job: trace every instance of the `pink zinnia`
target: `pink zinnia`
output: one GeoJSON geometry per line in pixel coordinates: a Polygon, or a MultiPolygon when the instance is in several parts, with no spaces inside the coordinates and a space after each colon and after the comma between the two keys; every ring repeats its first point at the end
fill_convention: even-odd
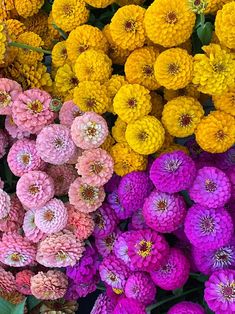
{"type": "Polygon", "coordinates": [[[45,205],[54,195],[54,183],[51,177],[48,176],[45,172],[39,171],[31,171],[26,173],[21,177],[17,183],[16,189],[16,193],[18,197],[23,205],[29,208],[33,208],[38,209],[45,205]]]}
{"type": "Polygon", "coordinates": [[[31,295],[30,282],[31,278],[34,274],[33,272],[27,269],[21,271],[16,274],[16,289],[21,293],[25,295],[31,295]]]}
{"type": "Polygon", "coordinates": [[[79,157],[77,162],[76,167],[78,174],[82,176],[85,182],[92,185],[101,186],[108,182],[111,177],[113,173],[113,169],[114,163],[112,157],[104,150],[100,148],[96,148],[98,149],[93,149],[84,151],[80,157],[79,157]]]}
{"type": "Polygon", "coordinates": [[[0,189],[4,189],[4,182],[0,177],[0,189]]]}
{"type": "Polygon", "coordinates": [[[78,157],[82,155],[83,150],[81,148],[77,147],[76,146],[73,156],[71,156],[71,157],[67,163],[73,165],[75,165],[77,162],[78,157]]]}
{"type": "Polygon", "coordinates": [[[70,133],[70,129],[64,125],[56,124],[52,124],[43,128],[38,135],[36,141],[36,147],[39,155],[44,161],[52,164],[59,165],[66,163],[73,155],[75,151],[75,145],[72,140],[70,133]]]}
{"type": "Polygon", "coordinates": [[[45,170],[48,175],[53,179],[55,188],[55,194],[56,196],[60,196],[64,195],[68,193],[70,184],[77,178],[77,173],[74,167],[74,166],[68,164],[65,164],[61,165],[49,165],[46,170],[45,170]]]}
{"type": "Polygon", "coordinates": [[[9,134],[13,139],[19,139],[28,138],[30,136],[30,132],[21,130],[15,123],[13,120],[12,116],[6,116],[5,121],[5,128],[9,134]]]}
{"type": "Polygon", "coordinates": [[[36,275],[31,277],[31,289],[32,293],[37,299],[46,300],[55,300],[61,298],[65,295],[67,288],[68,284],[68,280],[66,276],[63,272],[56,270],[50,270],[46,273],[40,272],[36,275]]]}
{"type": "Polygon", "coordinates": [[[38,228],[43,232],[47,234],[58,232],[65,228],[66,224],[67,224],[68,216],[67,210],[62,201],[58,199],[54,198],[55,199],[52,199],[48,202],[41,208],[36,210],[35,215],[35,223],[38,228]]]}
{"type": "Polygon", "coordinates": [[[35,245],[31,243],[28,239],[16,233],[4,233],[2,237],[2,239],[0,243],[0,261],[5,264],[10,266],[17,267],[21,267],[26,266],[32,263],[35,259],[36,253],[36,249],[35,245]]]}
{"type": "Polygon", "coordinates": [[[47,92],[37,89],[29,89],[19,94],[15,101],[13,102],[12,107],[12,114],[14,122],[23,130],[31,133],[36,134],[41,131],[43,127],[51,123],[54,119],[55,115],[50,109],[51,96],[47,92]]]}
{"type": "Polygon", "coordinates": [[[36,170],[41,170],[45,167],[45,163],[40,157],[36,149],[36,142],[33,140],[25,139],[21,139],[23,140],[19,140],[12,145],[8,154],[7,159],[8,164],[10,169],[16,177],[17,176],[21,176],[29,171],[36,170]]]}
{"type": "Polygon", "coordinates": [[[47,267],[61,267],[72,266],[76,264],[82,256],[84,249],[84,244],[76,238],[74,234],[67,230],[65,230],[58,233],[51,234],[44,240],[39,243],[37,254],[36,258],[37,262],[47,267]]]}
{"type": "Polygon", "coordinates": [[[4,190],[0,189],[0,219],[3,219],[8,216],[8,215],[10,211],[11,206],[11,202],[10,197],[4,190]]]}
{"type": "Polygon", "coordinates": [[[15,81],[5,78],[0,78],[0,115],[9,115],[11,114],[11,110],[12,102],[17,98],[18,94],[22,92],[22,89],[20,85],[15,81]]]}
{"type": "Polygon", "coordinates": [[[78,178],[70,185],[69,192],[69,200],[71,204],[75,206],[75,208],[82,212],[87,213],[95,211],[97,208],[101,206],[103,201],[104,201],[105,195],[104,188],[91,185],[87,185],[82,178],[78,178]]]}
{"type": "Polygon", "coordinates": [[[77,105],[76,106],[72,100],[71,100],[69,101],[64,102],[61,108],[59,113],[59,117],[60,123],[67,126],[67,127],[71,127],[73,120],[77,117],[83,115],[83,113],[79,108],[77,105]]]}
{"type": "Polygon", "coordinates": [[[0,292],[7,293],[14,291],[16,287],[15,282],[15,278],[13,274],[9,271],[7,271],[1,267],[0,268],[0,292]]]}
{"type": "Polygon", "coordinates": [[[34,209],[30,210],[28,210],[25,214],[23,224],[23,230],[25,234],[26,237],[31,241],[35,243],[39,242],[41,240],[47,236],[36,226],[35,221],[35,214],[36,210],[34,209]]]}
{"type": "Polygon", "coordinates": [[[0,158],[2,158],[6,153],[6,149],[8,145],[8,138],[7,133],[0,129],[0,158]]]}
{"type": "Polygon", "coordinates": [[[106,122],[104,118],[97,114],[93,112],[87,112],[82,116],[77,117],[73,122],[71,128],[71,132],[72,138],[75,144],[79,147],[83,149],[88,149],[97,148],[102,145],[106,138],[108,134],[108,127],[106,122]]]}

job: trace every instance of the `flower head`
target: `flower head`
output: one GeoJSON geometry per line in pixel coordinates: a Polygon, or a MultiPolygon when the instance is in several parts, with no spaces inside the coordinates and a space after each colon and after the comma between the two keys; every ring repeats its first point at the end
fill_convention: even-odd
{"type": "Polygon", "coordinates": [[[21,293],[25,295],[31,295],[30,282],[31,278],[34,274],[33,272],[27,269],[21,271],[16,274],[16,289],[21,293]]]}
{"type": "Polygon", "coordinates": [[[100,238],[96,237],[95,240],[95,244],[97,249],[99,253],[102,257],[106,257],[113,251],[114,245],[115,242],[121,232],[119,229],[117,229],[103,238],[100,238]]]}
{"type": "Polygon", "coordinates": [[[110,206],[112,208],[119,219],[126,219],[132,216],[132,215],[134,211],[131,207],[124,208],[121,204],[118,194],[118,191],[116,190],[109,194],[107,199],[110,206]]]}
{"type": "Polygon", "coordinates": [[[176,304],[169,309],[168,314],[186,314],[184,313],[193,314],[205,314],[205,312],[204,310],[199,304],[187,301],[183,301],[181,302],[176,304]]]}
{"type": "Polygon", "coordinates": [[[3,219],[7,217],[10,212],[11,206],[11,201],[10,197],[4,190],[0,189],[0,219],[3,219]]]}
{"type": "Polygon", "coordinates": [[[15,278],[13,274],[9,271],[7,271],[1,267],[0,268],[0,294],[4,293],[5,292],[9,293],[10,292],[14,291],[16,287],[15,278]]]}
{"type": "Polygon", "coordinates": [[[60,110],[59,115],[60,123],[68,127],[71,127],[73,120],[77,117],[83,115],[83,113],[77,105],[71,100],[69,101],[64,102],[60,110]]]}
{"type": "Polygon", "coordinates": [[[14,3],[15,8],[18,14],[24,18],[27,18],[34,15],[39,11],[43,4],[43,1],[41,0],[20,0],[15,0],[14,3]]]}
{"type": "Polygon", "coordinates": [[[12,104],[15,100],[17,98],[18,94],[22,92],[22,89],[20,85],[15,81],[5,78],[0,78],[0,114],[10,115],[11,113],[11,108],[12,104]]]}
{"type": "Polygon", "coordinates": [[[71,92],[73,95],[74,88],[78,86],[79,82],[75,74],[73,66],[67,63],[66,62],[63,66],[59,67],[56,73],[55,77],[55,81],[56,87],[61,94],[64,95],[71,92]]]}
{"type": "Polygon", "coordinates": [[[2,130],[0,130],[0,158],[2,158],[6,153],[6,149],[8,145],[8,138],[7,133],[2,130]]]}
{"type": "Polygon", "coordinates": [[[113,209],[107,204],[103,204],[93,215],[93,219],[95,223],[95,227],[93,233],[95,237],[100,238],[104,238],[114,231],[117,225],[118,221],[117,217],[113,209]]]}
{"type": "Polygon", "coordinates": [[[23,224],[23,230],[26,238],[30,240],[31,242],[36,243],[46,237],[46,235],[36,226],[35,221],[35,214],[36,210],[34,209],[29,209],[25,214],[23,224]]]}
{"type": "Polygon", "coordinates": [[[131,313],[140,314],[145,314],[146,312],[144,305],[142,305],[139,301],[131,299],[132,298],[124,298],[120,299],[113,312],[113,314],[133,314],[131,313]]]}
{"type": "Polygon", "coordinates": [[[224,93],[221,95],[214,95],[213,98],[213,102],[216,109],[219,110],[224,111],[229,114],[233,116],[235,116],[234,108],[235,98],[235,90],[231,91],[226,92],[228,93],[224,93]]]}
{"type": "Polygon", "coordinates": [[[101,294],[100,294],[96,300],[96,301],[91,311],[91,314],[112,314],[114,309],[114,304],[110,299],[105,293],[101,294]]]}

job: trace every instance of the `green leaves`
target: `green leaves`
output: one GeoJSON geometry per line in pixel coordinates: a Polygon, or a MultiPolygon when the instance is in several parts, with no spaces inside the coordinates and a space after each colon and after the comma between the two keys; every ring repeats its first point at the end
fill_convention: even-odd
{"type": "Polygon", "coordinates": [[[12,304],[1,298],[0,299],[0,309],[1,314],[24,314],[24,308],[26,300],[26,299],[21,303],[16,305],[12,304]]]}
{"type": "Polygon", "coordinates": [[[203,45],[208,45],[211,41],[213,29],[213,26],[211,22],[206,22],[205,24],[201,25],[197,28],[197,34],[199,38],[203,45]]]}

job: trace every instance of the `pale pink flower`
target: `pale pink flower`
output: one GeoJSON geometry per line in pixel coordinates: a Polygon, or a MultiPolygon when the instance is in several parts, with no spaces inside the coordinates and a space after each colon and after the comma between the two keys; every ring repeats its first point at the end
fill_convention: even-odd
{"type": "Polygon", "coordinates": [[[0,115],[9,115],[11,114],[11,110],[12,102],[17,98],[18,94],[22,92],[22,89],[20,85],[16,82],[12,80],[5,78],[0,78],[0,115]]]}
{"type": "Polygon", "coordinates": [[[30,210],[28,210],[25,214],[23,224],[23,230],[25,234],[25,238],[26,237],[31,241],[35,243],[39,243],[38,242],[46,237],[46,234],[44,233],[36,226],[35,221],[35,214],[36,210],[34,209],[30,210]]]}
{"type": "Polygon", "coordinates": [[[59,117],[60,123],[69,127],[71,127],[72,123],[75,118],[84,114],[79,108],[77,105],[76,106],[72,100],[71,100],[69,101],[64,102],[61,108],[59,113],[59,117]]]}

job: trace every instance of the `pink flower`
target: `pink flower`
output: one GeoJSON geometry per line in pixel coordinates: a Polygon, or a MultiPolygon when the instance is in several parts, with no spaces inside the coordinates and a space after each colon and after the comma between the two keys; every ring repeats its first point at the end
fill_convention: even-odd
{"type": "Polygon", "coordinates": [[[40,272],[36,275],[31,277],[31,289],[32,293],[36,298],[44,300],[55,300],[63,297],[66,292],[68,284],[68,282],[67,278],[65,274],[59,271],[55,270],[50,270],[46,273],[40,272]]]}
{"type": "Polygon", "coordinates": [[[36,210],[34,209],[30,210],[28,210],[25,214],[24,218],[23,225],[22,227],[26,237],[31,241],[35,243],[36,243],[45,238],[47,236],[36,226],[35,221],[35,214],[36,210]]]}
{"type": "Polygon", "coordinates": [[[54,119],[55,115],[50,109],[51,96],[47,92],[37,89],[31,89],[20,93],[12,105],[12,114],[14,122],[23,130],[31,133],[36,134],[41,131],[43,127],[51,123],[54,119]]]}
{"type": "Polygon", "coordinates": [[[31,278],[34,274],[33,272],[27,269],[21,271],[16,274],[16,289],[21,293],[25,295],[31,295],[30,282],[31,278]]]}
{"type": "Polygon", "coordinates": [[[4,189],[4,182],[0,177],[0,189],[4,189]]]}
{"type": "Polygon", "coordinates": [[[83,113],[79,108],[77,105],[75,105],[73,101],[66,101],[62,106],[60,110],[59,115],[60,123],[68,127],[71,127],[73,120],[77,117],[83,115],[83,113]]]}
{"type": "Polygon", "coordinates": [[[11,204],[10,197],[6,192],[1,189],[0,190],[0,219],[2,219],[8,216],[9,212],[10,212],[11,204]]]}
{"type": "Polygon", "coordinates": [[[61,165],[68,161],[73,155],[75,151],[75,145],[72,140],[70,133],[70,129],[64,125],[56,124],[51,124],[51,125],[44,127],[38,135],[36,141],[36,146],[38,153],[42,159],[46,162],[57,165],[61,165]]]}
{"type": "Polygon", "coordinates": [[[78,178],[70,185],[69,192],[69,202],[73,205],[74,205],[76,209],[82,212],[87,213],[95,211],[97,208],[101,206],[103,201],[104,201],[105,195],[104,188],[91,185],[87,185],[82,178],[78,178]]]}
{"type": "Polygon", "coordinates": [[[49,234],[61,231],[66,225],[67,224],[68,216],[67,210],[62,201],[58,199],[54,198],[55,199],[52,199],[48,202],[41,208],[36,210],[35,215],[35,223],[38,228],[42,231],[47,234],[49,234]]]}
{"type": "Polygon", "coordinates": [[[71,156],[71,157],[67,163],[73,165],[75,165],[77,162],[78,157],[82,155],[83,150],[81,148],[77,147],[76,146],[73,156],[71,156]]]}
{"type": "Polygon", "coordinates": [[[12,80],[5,78],[0,78],[0,115],[9,115],[11,114],[11,110],[12,102],[17,98],[18,94],[22,92],[22,89],[20,85],[16,82],[12,80]]]}
{"type": "Polygon", "coordinates": [[[10,266],[17,267],[22,267],[30,264],[35,260],[36,252],[36,247],[27,239],[16,233],[4,233],[2,237],[2,239],[0,243],[0,261],[5,264],[10,266]]]}
{"type": "Polygon", "coordinates": [[[47,267],[62,267],[71,266],[75,265],[77,261],[81,258],[84,250],[84,244],[76,238],[74,234],[67,230],[65,230],[60,232],[49,235],[46,239],[40,242],[39,244],[36,258],[37,262],[47,267]]]}
{"type": "Polygon", "coordinates": [[[1,158],[5,155],[7,146],[8,146],[8,139],[7,135],[4,131],[0,129],[0,158],[1,158]]]}
{"type": "Polygon", "coordinates": [[[112,157],[104,150],[100,148],[95,149],[87,150],[82,153],[82,155],[78,159],[76,166],[77,171],[79,175],[81,175],[86,183],[92,185],[101,186],[108,182],[111,177],[113,173],[113,169],[114,163],[112,157]]]}
{"type": "Polygon", "coordinates": [[[21,130],[15,123],[13,120],[12,116],[6,116],[5,123],[5,128],[9,134],[13,139],[22,139],[26,137],[27,139],[30,135],[30,132],[21,130]]]}
{"type": "Polygon", "coordinates": [[[71,128],[71,132],[72,138],[75,144],[79,147],[83,149],[88,149],[97,148],[102,145],[106,138],[108,134],[108,127],[106,122],[104,118],[97,114],[93,112],[86,112],[85,114],[74,119],[71,128]]]}
{"type": "Polygon", "coordinates": [[[15,290],[15,278],[13,274],[9,271],[4,270],[1,266],[0,268],[0,292],[7,293],[11,292],[15,290]]]}
{"type": "Polygon", "coordinates": [[[48,176],[45,172],[39,171],[31,171],[26,173],[21,177],[17,183],[16,189],[16,193],[18,197],[23,205],[29,208],[33,208],[38,209],[45,205],[54,195],[54,183],[51,177],[48,176]]]}

